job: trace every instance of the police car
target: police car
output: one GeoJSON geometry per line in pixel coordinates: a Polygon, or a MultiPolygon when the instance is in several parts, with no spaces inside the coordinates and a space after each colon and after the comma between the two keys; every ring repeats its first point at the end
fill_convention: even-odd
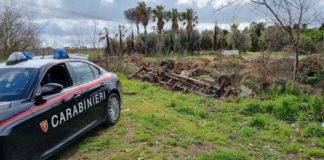
{"type": "Polygon", "coordinates": [[[117,76],[88,61],[83,57],[68,54],[63,50],[55,50],[54,56],[34,57],[29,52],[13,52],[5,63],[0,64],[0,159],[8,160],[35,159],[46,159],[88,131],[101,124],[113,125],[117,123],[120,117],[121,105],[121,86],[117,76]]]}

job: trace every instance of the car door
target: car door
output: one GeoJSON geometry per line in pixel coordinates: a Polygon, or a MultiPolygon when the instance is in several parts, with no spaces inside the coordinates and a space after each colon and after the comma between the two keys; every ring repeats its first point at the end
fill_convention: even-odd
{"type": "Polygon", "coordinates": [[[88,63],[79,61],[70,61],[69,64],[77,78],[77,83],[79,84],[82,91],[81,98],[83,102],[84,100],[84,105],[86,109],[84,114],[85,120],[87,120],[87,125],[93,124],[97,124],[102,122],[105,115],[104,108],[106,103],[107,95],[107,90],[105,82],[101,79],[100,80],[101,73],[99,69],[92,65],[88,63]],[[92,102],[90,103],[87,102],[92,102]]]}
{"type": "Polygon", "coordinates": [[[38,85],[38,89],[44,85],[50,83],[56,83],[61,84],[64,88],[62,92],[57,94],[44,97],[45,101],[41,104],[37,104],[31,108],[34,116],[33,121],[34,124],[28,129],[34,137],[30,138],[33,142],[34,148],[37,148],[37,151],[32,152],[38,152],[41,157],[46,156],[54,151],[63,145],[77,133],[79,129],[82,125],[77,123],[77,116],[71,116],[73,112],[73,107],[79,100],[81,92],[81,88],[75,85],[67,68],[66,64],[62,63],[51,67],[46,71],[38,85]]]}

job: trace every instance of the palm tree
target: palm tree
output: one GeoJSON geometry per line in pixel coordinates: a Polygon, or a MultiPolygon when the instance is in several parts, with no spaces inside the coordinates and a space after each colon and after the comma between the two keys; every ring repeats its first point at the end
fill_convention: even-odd
{"type": "Polygon", "coordinates": [[[148,8],[146,4],[143,0],[142,2],[139,2],[137,8],[138,11],[140,16],[140,20],[144,28],[144,32],[146,36],[147,34],[147,26],[151,17],[151,9],[149,6],[148,8]]]}
{"type": "Polygon", "coordinates": [[[162,31],[165,24],[165,21],[168,21],[168,16],[167,12],[164,11],[164,6],[160,5],[156,6],[156,8],[152,10],[153,15],[152,19],[153,17],[153,22],[156,21],[157,21],[158,40],[158,51],[159,55],[161,53],[162,45],[162,31]]]}
{"type": "Polygon", "coordinates": [[[191,42],[192,39],[191,36],[194,30],[194,28],[198,23],[198,19],[197,12],[190,8],[188,9],[186,9],[186,11],[182,13],[181,14],[181,20],[183,21],[183,25],[186,25],[186,29],[188,38],[187,47],[187,51],[190,47],[192,49],[189,51],[193,52],[193,46],[191,45],[195,44],[195,42],[191,42]]]}
{"type": "Polygon", "coordinates": [[[178,22],[180,19],[180,14],[177,9],[172,9],[168,14],[172,24],[172,30],[173,36],[172,34],[173,42],[173,50],[175,53],[176,49],[176,43],[175,41],[176,37],[175,39],[177,32],[178,34],[179,27],[178,22]]]}
{"type": "Polygon", "coordinates": [[[181,14],[181,20],[185,22],[182,24],[186,25],[186,30],[188,33],[192,33],[194,29],[194,28],[198,23],[198,19],[197,12],[190,8],[191,9],[186,9],[186,11],[182,13],[181,14]]]}
{"type": "Polygon", "coordinates": [[[147,50],[147,44],[146,40],[147,34],[147,26],[151,17],[151,8],[146,6],[146,4],[143,0],[142,2],[139,2],[137,7],[136,7],[139,13],[140,19],[141,22],[144,28],[144,54],[146,54],[147,50]]]}
{"type": "Polygon", "coordinates": [[[139,32],[139,25],[141,22],[141,16],[138,9],[136,8],[131,8],[126,10],[125,9],[124,14],[125,18],[131,23],[135,23],[136,24],[137,32],[138,37],[140,33],[139,32]]]}

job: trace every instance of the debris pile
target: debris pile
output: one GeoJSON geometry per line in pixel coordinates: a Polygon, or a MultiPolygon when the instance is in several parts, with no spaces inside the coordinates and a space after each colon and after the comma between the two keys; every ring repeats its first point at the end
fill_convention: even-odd
{"type": "Polygon", "coordinates": [[[175,72],[175,68],[180,67],[174,61],[170,60],[166,60],[161,62],[159,66],[154,68],[150,67],[144,66],[138,71],[130,75],[129,78],[134,78],[139,79],[153,83],[156,83],[172,90],[187,92],[191,92],[206,96],[210,96],[216,98],[223,98],[228,96],[233,93],[233,88],[231,85],[231,78],[225,75],[221,76],[216,80],[208,80],[193,76],[194,70],[192,71],[186,70],[182,70],[180,74],[175,72]]]}
{"type": "MultiPolygon", "coordinates": [[[[257,96],[272,85],[280,81],[287,82],[292,78],[294,59],[281,57],[256,57],[248,58],[233,55],[229,56],[206,57],[186,58],[177,59],[176,61],[170,60],[158,61],[160,60],[149,60],[140,54],[132,54],[127,58],[127,63],[131,63],[136,65],[128,77],[138,79],[157,84],[172,90],[197,93],[201,95],[214,97],[217,98],[223,98],[236,96],[241,97],[253,97],[257,96]]],[[[300,59],[299,73],[299,77],[298,81],[302,87],[304,84],[306,89],[310,93],[320,93],[322,89],[315,89],[324,87],[324,72],[323,59],[313,56],[308,56],[300,59]]]]}

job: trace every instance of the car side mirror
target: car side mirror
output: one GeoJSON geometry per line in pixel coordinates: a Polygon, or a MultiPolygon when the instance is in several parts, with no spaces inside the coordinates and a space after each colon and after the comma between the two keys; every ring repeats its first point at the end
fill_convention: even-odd
{"type": "Polygon", "coordinates": [[[63,90],[63,86],[61,84],[55,83],[50,83],[48,84],[47,84],[41,88],[40,95],[42,97],[49,95],[53,95],[54,94],[59,93],[63,90]]]}

